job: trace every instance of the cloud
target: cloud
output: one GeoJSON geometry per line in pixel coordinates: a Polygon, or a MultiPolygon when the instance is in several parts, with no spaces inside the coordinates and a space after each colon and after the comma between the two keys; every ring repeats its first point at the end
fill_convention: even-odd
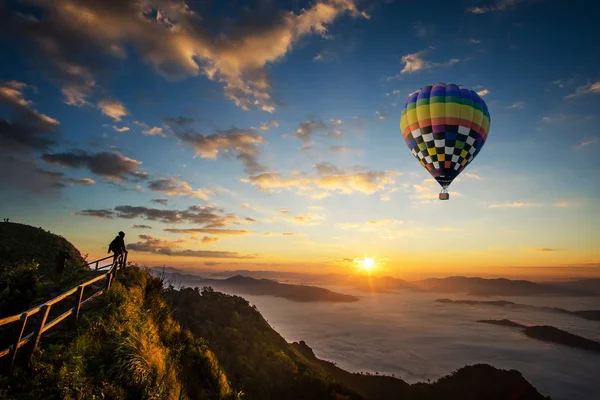
{"type": "Polygon", "coordinates": [[[130,178],[143,179],[147,178],[146,174],[137,169],[142,163],[139,161],[124,156],[118,152],[106,152],[92,153],[82,150],[75,150],[68,152],[51,154],[47,153],[42,155],[42,160],[52,164],[58,165],[71,168],[86,168],[95,174],[110,180],[116,181],[129,180],[130,178]]]}
{"type": "Polygon", "coordinates": [[[565,251],[564,249],[556,248],[537,248],[523,247],[522,249],[527,251],[538,252],[546,253],[553,252],[558,252],[565,251]]]}
{"type": "Polygon", "coordinates": [[[322,131],[327,129],[327,127],[324,123],[319,121],[308,120],[306,121],[300,122],[299,126],[295,133],[296,137],[303,141],[305,146],[310,143],[313,135],[317,132],[322,131]]]}
{"type": "Polygon", "coordinates": [[[59,122],[52,118],[39,112],[31,107],[33,102],[26,99],[24,94],[24,90],[29,87],[27,84],[16,81],[0,82],[0,105],[6,105],[10,113],[9,119],[0,116],[0,151],[4,151],[11,152],[15,151],[27,153],[39,150],[48,150],[51,146],[55,145],[58,135],[57,129],[59,122]]]}
{"type": "MultiPolygon", "coordinates": [[[[423,180],[420,184],[413,184],[409,190],[413,190],[409,197],[414,203],[421,204],[438,204],[439,196],[439,191],[440,187],[436,180],[432,178],[428,178],[423,180]]],[[[464,196],[460,193],[451,191],[449,193],[451,197],[460,197],[464,196]]]]}
{"type": "Polygon", "coordinates": [[[314,63],[315,62],[330,62],[336,59],[337,55],[336,53],[328,50],[323,50],[315,55],[313,58],[314,63]]]}
{"type": "Polygon", "coordinates": [[[240,236],[249,235],[253,232],[246,230],[222,229],[214,228],[196,228],[182,229],[168,228],[163,230],[170,233],[177,233],[194,235],[197,234],[209,234],[213,235],[234,236],[240,236]]]}
{"type": "Polygon", "coordinates": [[[521,109],[525,107],[525,102],[519,101],[521,102],[515,102],[505,108],[509,109],[521,109]]]}
{"type": "Polygon", "coordinates": [[[445,62],[434,62],[430,61],[425,58],[434,48],[430,47],[416,53],[408,54],[402,57],[401,61],[404,65],[403,69],[401,70],[400,75],[414,73],[423,70],[446,66],[450,66],[457,63],[461,61],[459,58],[454,58],[449,60],[445,62]]]}
{"type": "Polygon", "coordinates": [[[599,141],[598,137],[594,137],[590,138],[585,138],[580,141],[575,147],[577,149],[582,149],[591,146],[595,144],[599,141]]]}
{"type": "Polygon", "coordinates": [[[340,169],[328,163],[313,164],[314,175],[296,174],[288,178],[276,172],[269,172],[245,178],[240,181],[253,185],[261,191],[276,191],[282,189],[288,190],[296,189],[298,194],[316,198],[323,198],[335,193],[349,194],[357,192],[369,195],[384,190],[395,183],[394,178],[401,174],[396,171],[366,171],[362,168],[340,169]]]}
{"type": "Polygon", "coordinates": [[[151,127],[147,124],[143,122],[138,121],[134,121],[134,124],[141,127],[142,129],[142,133],[147,136],[158,136],[167,137],[167,133],[166,133],[164,128],[162,127],[151,127]]]}
{"type": "Polygon", "coordinates": [[[207,201],[208,197],[215,194],[215,190],[211,189],[201,189],[193,190],[189,183],[174,176],[172,177],[159,179],[148,182],[148,188],[153,191],[164,193],[170,196],[197,197],[203,200],[207,201]]]}
{"type": "Polygon", "coordinates": [[[112,126],[113,129],[118,132],[122,132],[129,131],[130,129],[129,127],[125,126],[122,127],[112,126]]]}
{"type": "Polygon", "coordinates": [[[476,92],[480,97],[483,97],[490,93],[490,91],[489,90],[484,88],[485,89],[480,90],[476,92]]]}
{"type": "Polygon", "coordinates": [[[232,153],[244,164],[246,173],[253,174],[266,171],[266,167],[260,163],[259,158],[260,153],[257,145],[262,144],[266,142],[265,138],[257,133],[256,129],[252,128],[246,129],[239,129],[235,127],[227,130],[220,130],[210,135],[204,135],[193,130],[189,129],[176,133],[180,140],[190,146],[194,152],[196,156],[206,159],[216,159],[219,154],[226,153],[232,153]]]}
{"type": "Polygon", "coordinates": [[[382,120],[388,119],[387,118],[389,113],[387,112],[381,111],[383,112],[377,111],[376,110],[377,119],[382,120]]]}
{"type": "Polygon", "coordinates": [[[216,237],[214,237],[204,236],[201,240],[202,244],[210,244],[218,242],[220,239],[216,237]]]}
{"type": "Polygon", "coordinates": [[[491,12],[499,12],[508,10],[513,8],[519,3],[524,2],[529,0],[499,0],[495,2],[484,6],[467,8],[466,11],[467,12],[475,14],[483,14],[491,12]]]}
{"type": "Polygon", "coordinates": [[[465,172],[467,173],[463,173],[462,176],[470,179],[481,180],[485,179],[475,173],[465,172]]]}
{"type": "Polygon", "coordinates": [[[154,199],[150,200],[150,202],[163,205],[163,206],[167,206],[168,204],[168,199],[166,198],[156,198],[158,199],[154,199]]]}
{"type": "Polygon", "coordinates": [[[305,214],[295,216],[287,220],[290,222],[298,224],[307,225],[319,225],[321,220],[325,218],[323,215],[310,212],[305,214]]]}
{"type": "Polygon", "coordinates": [[[472,44],[479,44],[483,41],[480,40],[471,38],[470,40],[469,38],[469,43],[472,44]]]}
{"type": "Polygon", "coordinates": [[[542,121],[546,123],[554,123],[566,120],[567,118],[568,117],[564,114],[557,114],[555,115],[542,117],[542,121]]]}
{"type": "Polygon", "coordinates": [[[275,119],[273,119],[269,121],[264,123],[261,123],[259,127],[260,130],[265,131],[269,130],[271,128],[278,128],[280,124],[279,120],[275,119]]]}
{"type": "Polygon", "coordinates": [[[247,203],[243,203],[239,206],[246,208],[248,208],[251,206],[247,203]]]}
{"type": "Polygon", "coordinates": [[[542,205],[538,203],[514,202],[513,202],[511,203],[494,204],[487,206],[490,208],[528,208],[539,207],[542,205]]]}
{"type": "Polygon", "coordinates": [[[576,88],[574,93],[565,96],[565,99],[570,99],[582,96],[589,94],[600,93],[600,80],[595,82],[580,86],[576,88]]]}
{"type": "Polygon", "coordinates": [[[131,226],[133,227],[131,228],[136,229],[152,229],[152,227],[148,225],[140,224],[135,224],[131,226]]]}
{"type": "Polygon", "coordinates": [[[112,210],[102,209],[87,209],[75,213],[76,215],[93,217],[99,219],[114,219],[115,215],[115,214],[112,210]]]}
{"type": "Polygon", "coordinates": [[[304,143],[302,149],[306,149],[311,148],[314,144],[312,140],[315,135],[320,134],[331,137],[336,137],[342,135],[340,128],[344,125],[344,121],[340,119],[330,119],[327,123],[315,120],[308,120],[300,122],[298,128],[294,134],[299,139],[304,143]]]}
{"type": "Polygon", "coordinates": [[[255,256],[247,255],[241,255],[237,252],[197,250],[185,249],[180,250],[182,241],[171,241],[158,238],[148,235],[138,235],[141,240],[135,243],[128,244],[127,249],[139,252],[146,252],[163,255],[174,256],[182,256],[200,258],[219,258],[246,259],[255,258],[255,256]]]}
{"type": "Polygon", "coordinates": [[[69,104],[85,104],[87,98],[96,88],[95,75],[100,74],[114,62],[127,58],[129,48],[166,79],[174,79],[202,75],[223,85],[225,96],[244,110],[255,108],[270,112],[274,111],[277,103],[271,98],[267,67],[283,58],[300,39],[313,34],[326,35],[328,26],[343,15],[349,14],[354,17],[368,18],[367,14],[358,10],[353,0],[318,0],[297,14],[293,12],[280,12],[273,16],[262,16],[258,23],[242,23],[224,28],[199,15],[181,1],[155,0],[126,0],[115,2],[93,2],[36,0],[34,4],[44,11],[39,18],[17,13],[11,16],[9,28],[15,35],[28,38],[38,45],[38,53],[43,54],[43,59],[63,88],[63,92],[69,104]]]}
{"type": "Polygon", "coordinates": [[[124,105],[118,101],[111,99],[103,99],[98,102],[97,106],[103,115],[105,115],[113,119],[118,122],[123,117],[128,115],[128,112],[124,105]]]}

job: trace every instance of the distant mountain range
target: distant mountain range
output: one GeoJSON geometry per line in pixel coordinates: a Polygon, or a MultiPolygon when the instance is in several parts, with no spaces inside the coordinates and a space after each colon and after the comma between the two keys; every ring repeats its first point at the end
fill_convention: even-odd
{"type": "Polygon", "coordinates": [[[462,300],[440,299],[435,301],[440,303],[455,304],[478,305],[486,305],[522,309],[532,309],[573,315],[587,320],[600,321],[600,310],[589,310],[571,311],[556,307],[545,307],[535,306],[511,302],[502,300],[492,301],[462,300]]]}
{"type": "Polygon", "coordinates": [[[341,298],[320,290],[327,290],[312,286],[298,285],[294,284],[289,287],[278,287],[285,284],[280,281],[295,282],[306,282],[319,285],[337,285],[350,286],[365,292],[390,293],[406,290],[425,292],[463,294],[477,296],[541,296],[545,295],[562,296],[600,296],[600,279],[588,279],[565,282],[535,282],[524,280],[512,280],[504,278],[489,279],[477,277],[454,276],[443,278],[432,278],[415,281],[409,281],[388,276],[380,277],[369,277],[362,275],[348,275],[336,274],[320,275],[273,271],[254,271],[242,270],[217,272],[213,271],[199,271],[195,274],[189,273],[170,267],[151,267],[154,275],[163,272],[176,278],[197,285],[215,285],[232,287],[238,290],[244,288],[246,294],[267,294],[290,298],[297,301],[356,301],[341,298]],[[240,280],[241,277],[250,278],[255,280],[240,280]],[[300,300],[303,299],[317,298],[317,300],[300,300]],[[326,300],[333,297],[337,300],[326,300]]]}
{"type": "Polygon", "coordinates": [[[575,296],[600,296],[600,279],[588,279],[569,282],[551,283],[538,283],[525,280],[511,280],[503,278],[491,279],[472,277],[455,276],[443,278],[432,278],[416,281],[410,281],[386,276],[367,280],[363,278],[354,280],[355,285],[359,290],[371,292],[393,292],[401,290],[410,290],[443,293],[458,293],[481,296],[529,296],[542,295],[575,296]]]}
{"type": "Polygon", "coordinates": [[[359,301],[358,297],[335,292],[326,289],[313,286],[280,283],[274,280],[264,279],[259,279],[238,275],[224,279],[215,279],[205,278],[194,275],[177,272],[165,272],[162,268],[158,269],[150,269],[153,275],[158,276],[164,272],[167,283],[172,281],[174,286],[201,287],[209,286],[217,290],[230,291],[238,294],[265,295],[279,297],[294,301],[303,302],[350,302],[359,301]]]}

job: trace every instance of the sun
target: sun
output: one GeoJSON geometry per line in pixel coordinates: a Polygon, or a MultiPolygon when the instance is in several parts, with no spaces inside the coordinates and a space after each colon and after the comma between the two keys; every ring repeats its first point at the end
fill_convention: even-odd
{"type": "Polygon", "coordinates": [[[376,261],[372,258],[366,257],[363,260],[362,265],[363,269],[369,271],[370,271],[373,269],[375,262],[376,261]]]}

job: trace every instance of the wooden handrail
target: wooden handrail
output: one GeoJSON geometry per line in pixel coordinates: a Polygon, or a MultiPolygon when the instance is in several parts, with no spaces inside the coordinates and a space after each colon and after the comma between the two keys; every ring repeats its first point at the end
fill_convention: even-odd
{"type": "Polygon", "coordinates": [[[12,373],[18,350],[33,340],[33,346],[30,353],[31,355],[38,345],[43,333],[49,330],[73,314],[73,323],[77,323],[82,305],[105,293],[110,287],[110,285],[118,270],[125,268],[127,261],[127,252],[123,252],[118,257],[110,256],[87,263],[86,266],[90,267],[95,263],[95,270],[99,270],[98,263],[109,259],[113,259],[112,263],[99,268],[111,267],[107,272],[83,283],[40,305],[19,314],[0,319],[0,327],[6,325],[20,321],[21,325],[12,345],[4,349],[0,349],[0,359],[5,356],[11,355],[10,370],[12,373]],[[52,306],[56,305],[73,294],[77,297],[75,306],[67,310],[60,315],[49,322],[46,322],[52,306]],[[83,299],[83,293],[85,288],[104,279],[108,280],[106,286],[100,289],[91,295],[87,299],[83,299]],[[25,329],[31,316],[42,311],[42,317],[40,323],[36,326],[34,331],[24,336],[25,329]]]}

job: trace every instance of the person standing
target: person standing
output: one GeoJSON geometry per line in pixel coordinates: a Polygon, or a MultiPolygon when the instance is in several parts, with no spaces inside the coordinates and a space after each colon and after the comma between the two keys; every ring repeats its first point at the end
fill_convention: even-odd
{"type": "Polygon", "coordinates": [[[125,236],[124,232],[120,231],[113,241],[109,244],[108,253],[113,252],[114,254],[113,263],[117,261],[118,256],[122,254],[123,252],[127,252],[124,241],[124,236],[125,236]]]}

